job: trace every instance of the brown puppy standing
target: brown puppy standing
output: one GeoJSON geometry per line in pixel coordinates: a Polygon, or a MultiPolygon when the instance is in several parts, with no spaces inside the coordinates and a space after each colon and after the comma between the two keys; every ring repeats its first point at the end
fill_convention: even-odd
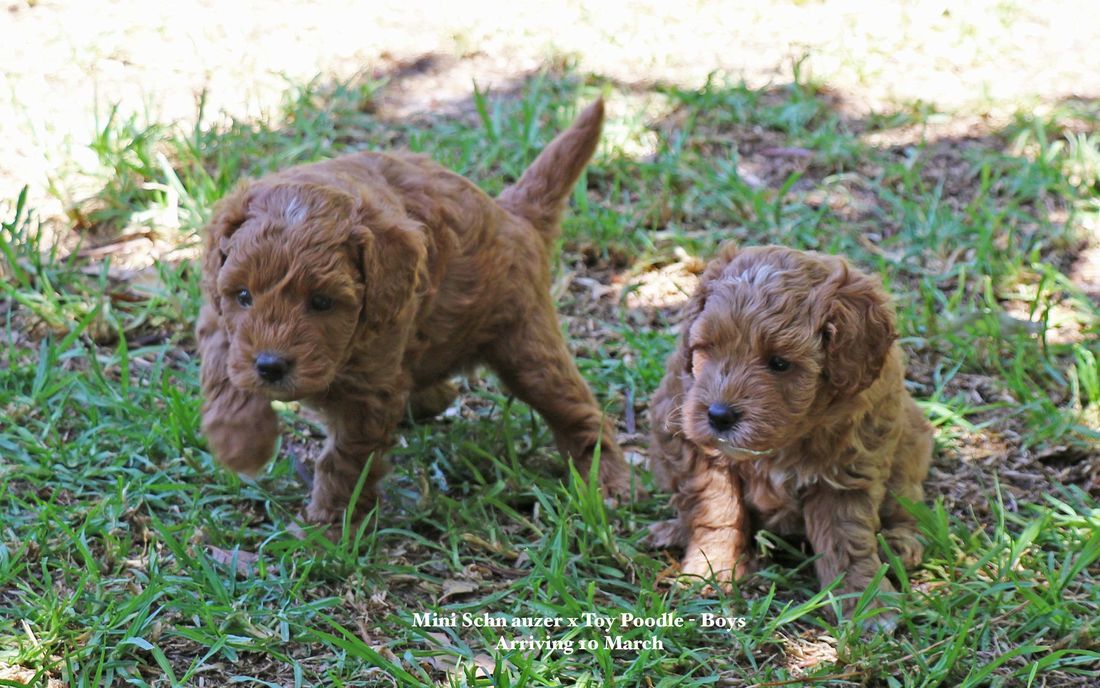
{"type": "MultiPolygon", "coordinates": [[[[653,443],[650,460],[661,485],[672,492],[678,518],[654,527],[651,540],[659,546],[684,546],[683,573],[728,581],[747,572],[752,528],[762,526],[782,534],[805,534],[818,557],[814,565],[822,586],[846,573],[841,592],[863,592],[881,564],[876,537],[879,531],[907,566],[919,564],[923,552],[916,524],[895,497],[921,501],[932,450],[932,430],[904,387],[904,366],[896,340],[894,312],[879,284],[838,257],[771,246],[739,250],[728,244],[705,271],[698,289],[686,307],[678,348],[668,361],[666,375],[652,402],[653,443]]],[[[884,578],[880,589],[892,587],[884,578]]]]}
{"type": "Polygon", "coordinates": [[[301,400],[320,412],[329,435],[317,465],[307,517],[316,523],[340,520],[368,457],[374,456],[357,512],[370,508],[377,496],[375,485],[389,469],[384,454],[411,398],[413,406],[439,406],[439,398],[448,398],[448,376],[484,361],[516,395],[536,409],[549,422],[561,452],[586,474],[596,445],[600,444],[600,481],[607,495],[623,495],[629,490],[629,473],[611,428],[578,371],[562,337],[550,293],[550,252],[569,193],[597,145],[603,118],[603,102],[598,100],[548,146],[518,181],[493,200],[467,180],[416,154],[361,153],[289,169],[242,186],[219,204],[206,230],[202,286],[205,299],[197,328],[202,365],[202,429],[217,460],[237,471],[256,472],[272,457],[279,429],[270,400],[301,400]]]}

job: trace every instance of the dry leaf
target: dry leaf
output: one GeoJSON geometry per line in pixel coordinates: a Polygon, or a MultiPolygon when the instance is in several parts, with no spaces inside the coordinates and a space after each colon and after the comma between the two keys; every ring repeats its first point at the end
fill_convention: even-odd
{"type": "Polygon", "coordinates": [[[245,577],[250,576],[255,573],[256,565],[259,559],[258,554],[251,552],[239,550],[235,550],[231,551],[209,545],[207,547],[210,558],[221,565],[232,566],[235,559],[236,570],[237,574],[245,577]]]}
{"type": "Polygon", "coordinates": [[[65,685],[60,681],[52,678],[46,678],[47,683],[36,682],[36,671],[19,666],[11,666],[0,663],[0,680],[12,685],[41,686],[45,688],[61,688],[65,685]]]}
{"type": "Polygon", "coordinates": [[[461,664],[472,661],[477,668],[476,676],[480,678],[488,678],[492,676],[496,664],[492,656],[485,653],[479,653],[469,660],[463,658],[453,644],[449,636],[436,632],[430,632],[426,634],[433,639],[435,645],[441,649],[449,649],[454,650],[456,654],[441,654],[424,657],[424,659],[433,669],[453,675],[461,679],[464,672],[460,671],[461,664]]]}
{"type": "Polygon", "coordinates": [[[468,580],[452,579],[448,579],[443,582],[442,589],[442,594],[436,602],[440,604],[450,597],[467,594],[475,591],[479,588],[476,583],[468,580]]]}
{"type": "MultiPolygon", "coordinates": [[[[445,654],[444,653],[428,656],[423,656],[423,661],[427,662],[430,667],[438,671],[449,673],[453,671],[457,666],[460,657],[453,654],[445,654]]],[[[435,646],[445,649],[453,649],[453,645],[449,637],[443,633],[433,632],[428,632],[426,635],[432,639],[435,646]]]]}

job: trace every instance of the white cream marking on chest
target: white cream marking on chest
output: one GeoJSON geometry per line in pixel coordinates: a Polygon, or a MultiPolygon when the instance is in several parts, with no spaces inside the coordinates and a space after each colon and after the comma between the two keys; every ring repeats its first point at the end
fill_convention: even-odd
{"type": "Polygon", "coordinates": [[[810,487],[822,480],[828,484],[833,484],[828,475],[823,475],[817,471],[808,471],[802,470],[798,467],[791,468],[787,467],[773,467],[768,470],[767,476],[769,483],[776,492],[787,494],[793,494],[800,490],[810,487]]]}
{"type": "Polygon", "coordinates": [[[790,477],[790,473],[786,471],[776,468],[769,471],[769,480],[775,490],[780,491],[785,491],[787,482],[790,477]]]}

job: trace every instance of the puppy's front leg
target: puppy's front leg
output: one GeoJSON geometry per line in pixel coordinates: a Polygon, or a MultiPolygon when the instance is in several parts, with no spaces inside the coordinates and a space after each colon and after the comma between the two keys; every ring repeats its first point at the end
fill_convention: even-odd
{"type": "MultiPolygon", "coordinates": [[[[827,585],[843,572],[845,577],[840,589],[841,593],[863,593],[880,566],[876,534],[879,528],[878,505],[872,494],[861,490],[840,490],[820,483],[805,495],[803,509],[807,536],[817,556],[815,567],[821,586],[827,585]]],[[[883,577],[878,591],[892,591],[892,585],[883,577]]],[[[856,598],[844,600],[843,607],[848,612],[855,606],[856,598]]],[[[882,491],[879,487],[876,492],[881,495],[882,491]]]]}
{"type": "Polygon", "coordinates": [[[374,507],[378,499],[377,484],[389,471],[390,465],[385,455],[393,443],[393,434],[404,414],[408,393],[387,392],[365,392],[342,394],[338,403],[319,405],[329,435],[324,452],[316,464],[310,503],[306,509],[306,519],[315,523],[336,523],[341,521],[365,467],[370,463],[358,501],[354,506],[353,521],[374,507]]]}
{"type": "Polygon", "coordinates": [[[269,400],[261,396],[238,389],[228,380],[227,367],[229,340],[216,311],[209,305],[204,305],[201,310],[197,328],[198,346],[201,359],[201,384],[204,400],[201,411],[201,428],[213,454],[219,462],[237,472],[251,474],[262,468],[272,458],[279,431],[278,422],[269,400]]]}
{"type": "Polygon", "coordinates": [[[680,491],[673,499],[680,512],[680,521],[691,529],[681,568],[684,575],[715,578],[723,583],[742,577],[748,572],[749,538],[748,514],[743,502],[741,479],[733,470],[721,463],[716,463],[703,455],[694,459],[691,477],[680,485],[680,491]]]}

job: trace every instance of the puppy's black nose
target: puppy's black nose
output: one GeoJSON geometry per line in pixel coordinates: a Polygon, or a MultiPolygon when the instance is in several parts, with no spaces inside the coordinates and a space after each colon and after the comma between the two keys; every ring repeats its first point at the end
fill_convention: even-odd
{"type": "Polygon", "coordinates": [[[265,352],[258,355],[255,361],[255,367],[260,378],[267,382],[277,382],[285,376],[290,366],[289,362],[277,355],[265,352]]]}
{"type": "Polygon", "coordinates": [[[729,430],[736,426],[741,417],[741,413],[735,408],[723,403],[715,402],[708,407],[708,420],[709,424],[715,431],[722,432],[729,430]]]}

